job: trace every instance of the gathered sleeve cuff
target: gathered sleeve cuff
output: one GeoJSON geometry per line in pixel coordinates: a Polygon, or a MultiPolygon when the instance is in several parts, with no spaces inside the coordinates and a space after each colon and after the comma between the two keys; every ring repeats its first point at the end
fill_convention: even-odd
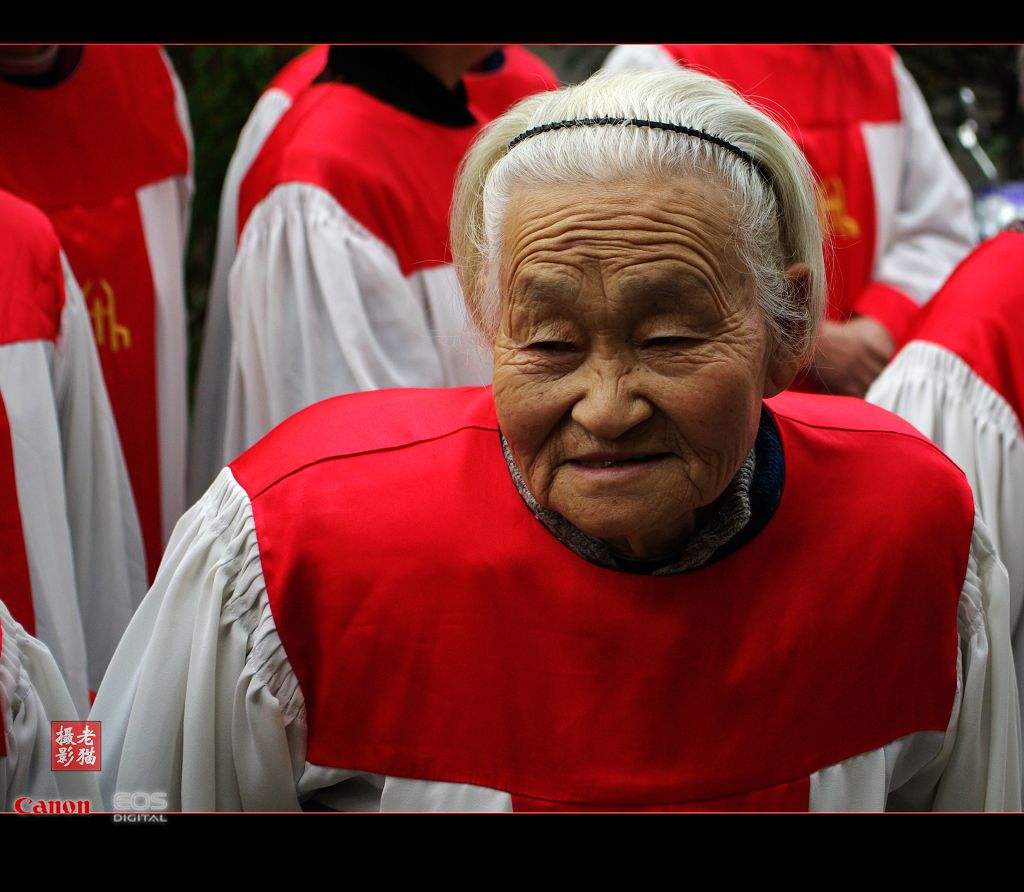
{"type": "Polygon", "coordinates": [[[279,639],[269,607],[250,502],[227,468],[223,470],[203,498],[178,522],[155,581],[117,649],[90,716],[103,722],[104,746],[103,796],[109,807],[115,792],[165,792],[170,810],[297,810],[296,781],[304,765],[305,733],[303,698],[279,639]]]}

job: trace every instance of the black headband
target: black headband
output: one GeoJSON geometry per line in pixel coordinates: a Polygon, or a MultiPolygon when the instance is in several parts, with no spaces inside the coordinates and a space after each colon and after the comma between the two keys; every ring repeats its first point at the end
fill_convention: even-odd
{"type": "Polygon", "coordinates": [[[769,188],[774,192],[773,180],[770,174],[760,161],[744,150],[715,135],[682,125],[634,118],[602,117],[558,121],[533,127],[521,133],[509,142],[507,150],[511,149],[524,140],[538,134],[555,130],[584,126],[613,125],[623,124],[671,131],[695,137],[712,143],[730,152],[743,160],[755,170],[769,188]]]}

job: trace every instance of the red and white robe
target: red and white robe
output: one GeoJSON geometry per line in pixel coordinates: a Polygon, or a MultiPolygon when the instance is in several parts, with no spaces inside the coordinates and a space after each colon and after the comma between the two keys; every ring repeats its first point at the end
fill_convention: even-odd
{"type": "Polygon", "coordinates": [[[959,266],[920,317],[908,341],[867,392],[866,399],[902,416],[937,444],[964,470],[1002,561],[1008,569],[1011,589],[1011,622],[1019,688],[1024,689],[1024,445],[1024,234],[1008,231],[983,243],[959,266]]]}
{"type": "Polygon", "coordinates": [[[178,525],[155,584],[126,634],[92,712],[105,734],[103,792],[159,788],[180,809],[296,809],[307,798],[341,810],[763,810],[1018,809],[1020,800],[1017,696],[1006,626],[1007,584],[962,475],[942,453],[900,420],[860,401],[788,395],[769,403],[785,454],[785,487],[776,513],[752,540],[719,562],[676,576],[639,576],[592,565],[555,539],[523,503],[503,458],[490,387],[360,393],[328,400],[295,415],[231,465],[178,525]]]}
{"type": "Polygon", "coordinates": [[[968,186],[943,145],[919,89],[892,47],[861,45],[664,45],[623,45],[613,50],[603,66],[608,70],[672,68],[680,63],[721,79],[776,120],[802,149],[818,178],[830,235],[826,253],[829,294],[828,319],[843,321],[854,315],[870,316],[884,325],[898,344],[904,339],[914,316],[977,241],[968,186]]]}
{"type": "Polygon", "coordinates": [[[38,209],[0,190],[0,530],[1,595],[18,622],[50,648],[79,711],[88,711],[88,690],[96,691],[115,648],[147,586],[142,540],[124,460],[82,296],[62,254],[51,223],[38,209]]]}
{"type": "Polygon", "coordinates": [[[191,137],[183,92],[162,50],[157,46],[88,45],[72,75],[52,88],[28,88],[0,79],[0,186],[40,207],[50,217],[85,295],[141,522],[150,577],[154,573],[169,534],[185,507],[186,381],[186,323],[183,261],[192,193],[191,137]]]}
{"type": "Polygon", "coordinates": [[[321,47],[307,52],[260,101],[240,140],[223,197],[217,269],[209,296],[209,319],[197,391],[191,493],[197,498],[224,465],[288,415],[328,395],[394,386],[446,386],[489,381],[490,361],[478,347],[467,323],[448,248],[448,213],[456,168],[480,127],[525,95],[558,86],[549,68],[523,48],[508,47],[501,69],[464,76],[470,108],[478,123],[456,128],[421,120],[354,87],[329,82],[299,89],[303,77],[312,80],[323,66],[321,47]],[[227,281],[234,245],[229,245],[225,222],[235,220],[239,246],[227,281]]]}

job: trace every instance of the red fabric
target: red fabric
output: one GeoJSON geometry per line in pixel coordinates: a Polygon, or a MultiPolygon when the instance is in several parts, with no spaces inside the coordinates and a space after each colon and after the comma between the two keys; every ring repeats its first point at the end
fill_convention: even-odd
{"type": "Polygon", "coordinates": [[[160,452],[156,392],[156,347],[155,292],[138,203],[133,195],[119,195],[100,206],[62,209],[51,213],[92,316],[93,332],[139,515],[150,581],[154,576],[163,552],[159,456],[160,452]]]}
{"type": "Polygon", "coordinates": [[[0,148],[0,186],[27,199],[47,212],[71,206],[89,207],[106,204],[112,195],[128,194],[144,186],[186,172],[188,163],[188,146],[175,114],[173,86],[157,46],[86,45],[78,68],[66,81],[47,89],[25,88],[0,79],[0,132],[6,134],[0,148]]]}
{"type": "Polygon", "coordinates": [[[346,211],[394,251],[405,276],[421,268],[449,263],[448,216],[456,169],[479,127],[454,128],[423,121],[384,103],[351,86],[331,83],[312,86],[299,95],[268,138],[241,184],[238,221],[239,236],[254,206],[281,183],[298,182],[319,186],[330,193],[346,211]]]}
{"type": "Polygon", "coordinates": [[[30,635],[35,635],[35,621],[27,554],[18,499],[11,432],[5,407],[0,396],[0,579],[2,583],[2,598],[14,619],[22,625],[30,635]]]}
{"type": "Polygon", "coordinates": [[[329,47],[325,45],[317,45],[307,50],[287,63],[282,68],[267,86],[267,90],[276,89],[286,93],[293,99],[313,81],[323,70],[327,62],[329,47]]]}
{"type": "Polygon", "coordinates": [[[289,182],[309,183],[325,189],[360,223],[395,251],[403,273],[451,262],[448,232],[448,214],[458,165],[482,125],[528,94],[557,86],[557,80],[544,63],[522,48],[508,47],[505,66],[497,72],[466,75],[468,100],[479,124],[458,128],[427,122],[376,99],[354,87],[337,84],[315,84],[296,96],[295,101],[270,135],[241,183],[237,233],[239,238],[252,209],[278,185],[289,182]]]}
{"type": "MultiPolygon", "coordinates": [[[[870,281],[876,250],[877,224],[871,173],[861,128],[862,123],[900,122],[899,90],[893,72],[894,52],[890,47],[859,45],[665,45],[665,49],[677,60],[724,80],[774,118],[803,150],[819,180],[832,233],[826,256],[830,300],[827,318],[843,320],[855,312],[873,315],[855,304],[870,281]]],[[[901,321],[887,311],[881,323],[901,321]]]]}
{"type": "Polygon", "coordinates": [[[63,271],[59,256],[60,246],[52,225],[43,213],[31,205],[4,191],[0,191],[0,307],[0,344],[34,340],[54,341],[58,334],[65,296],[63,271]]]}
{"type": "Polygon", "coordinates": [[[921,311],[909,339],[932,342],[953,351],[976,373],[1007,400],[1019,418],[1024,419],[1024,233],[1004,232],[978,246],[954,271],[945,284],[921,311]]]}
{"type": "Polygon", "coordinates": [[[139,188],[188,172],[188,146],[175,112],[173,83],[157,46],[86,46],[78,68],[66,81],[49,89],[30,89],[0,81],[0,131],[6,135],[0,146],[0,186],[28,199],[45,211],[54,224],[94,320],[94,333],[105,331],[104,341],[97,344],[141,522],[150,581],[156,572],[163,546],[159,468],[159,433],[157,428],[155,292],[135,193],[139,188]],[[116,322],[130,332],[131,346],[121,337],[114,339],[109,318],[96,320],[107,308],[112,292],[116,322]]]}
{"type": "MultiPolygon", "coordinates": [[[[59,255],[60,247],[52,226],[44,214],[29,204],[0,190],[0,345],[33,340],[56,341],[65,298],[63,273],[59,255]]],[[[2,585],[0,596],[16,619],[31,635],[36,633],[29,569],[18,499],[11,430],[5,408],[0,398],[0,578],[2,585]]]]}
{"type": "Polygon", "coordinates": [[[511,796],[513,812],[617,812],[636,811],[659,812],[799,812],[808,810],[810,794],[810,778],[806,777],[765,790],[759,790],[735,796],[684,803],[673,803],[661,805],[648,805],[641,808],[618,805],[596,805],[586,802],[577,803],[555,802],[515,795],[511,796]]]}
{"type": "Polygon", "coordinates": [[[786,455],[786,487],[779,510],[764,530],[738,554],[701,570],[672,577],[633,576],[603,569],[577,557],[549,534],[524,505],[503,462],[489,387],[433,391],[383,391],[335,398],[297,414],[231,465],[236,478],[251,496],[264,574],[275,622],[305,697],[311,762],[404,777],[475,784],[570,807],[694,806],[734,796],[737,807],[782,808],[792,806],[793,784],[823,767],[919,730],[946,730],[956,686],[956,607],[967,563],[974,505],[964,477],[936,448],[875,406],[789,394],[774,407],[786,455]],[[775,787],[778,793],[756,800],[747,795],[775,787]]]}
{"type": "Polygon", "coordinates": [[[481,120],[489,120],[499,116],[519,100],[539,92],[558,89],[560,85],[558,78],[546,63],[523,47],[515,45],[503,46],[505,62],[499,69],[483,72],[468,71],[463,78],[470,106],[481,120]]]}

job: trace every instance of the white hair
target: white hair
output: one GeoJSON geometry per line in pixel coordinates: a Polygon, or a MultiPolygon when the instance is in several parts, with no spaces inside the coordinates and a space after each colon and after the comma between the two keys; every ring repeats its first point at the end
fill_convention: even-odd
{"type": "Polygon", "coordinates": [[[755,282],[765,324],[775,345],[805,359],[809,354],[825,307],[825,282],[822,241],[813,175],[801,151],[779,126],[719,80],[682,68],[655,72],[599,72],[581,84],[527,98],[488,125],[477,138],[463,162],[456,186],[451,220],[453,256],[470,314],[480,332],[492,343],[499,326],[501,303],[497,274],[506,210],[515,187],[542,184],[609,182],[638,174],[714,176],[733,196],[738,209],[737,249],[755,282]],[[756,159],[764,175],[750,162],[711,141],[666,130],[623,124],[565,127],[532,135],[508,150],[509,142],[528,129],[555,122],[608,117],[646,120],[681,125],[715,135],[756,159]],[[807,264],[810,274],[806,289],[794,287],[784,277],[785,268],[798,261],[807,264]]]}

